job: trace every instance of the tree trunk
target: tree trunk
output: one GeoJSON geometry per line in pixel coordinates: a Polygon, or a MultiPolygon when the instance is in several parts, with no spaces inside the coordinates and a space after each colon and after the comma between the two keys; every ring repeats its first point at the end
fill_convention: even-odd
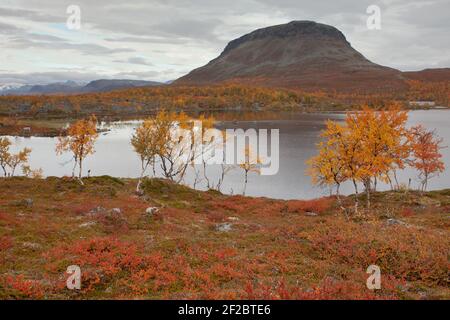
{"type": "Polygon", "coordinates": [[[207,175],[207,168],[206,163],[207,162],[203,161],[203,171],[204,177],[207,183],[207,186],[208,190],[211,189],[211,184],[209,179],[207,175]]]}
{"type": "Polygon", "coordinates": [[[144,174],[144,170],[142,170],[137,184],[136,189],[136,193],[139,193],[141,189],[141,185],[144,174]]]}
{"type": "Polygon", "coordinates": [[[358,211],[358,187],[356,182],[355,179],[352,179],[355,190],[355,213],[359,212],[358,211]]]}
{"type": "Polygon", "coordinates": [[[367,205],[367,209],[370,209],[371,202],[370,201],[370,183],[369,185],[366,189],[367,205]]]}
{"type": "Polygon", "coordinates": [[[390,185],[391,191],[395,190],[394,189],[393,185],[392,180],[387,172],[386,175],[388,181],[390,185]]]}
{"type": "Polygon", "coordinates": [[[80,159],[79,164],[79,178],[81,181],[82,175],[82,159],[80,159]]]}
{"type": "Polygon", "coordinates": [[[395,182],[396,182],[396,187],[398,191],[399,188],[399,184],[396,172],[396,170],[393,170],[395,182]]]}
{"type": "Polygon", "coordinates": [[[341,204],[340,191],[340,184],[337,184],[336,187],[336,194],[338,201],[339,204],[341,204]]]}
{"type": "Polygon", "coordinates": [[[248,171],[245,171],[245,178],[244,187],[243,194],[245,197],[246,190],[248,179],[248,171]]]}
{"type": "Polygon", "coordinates": [[[429,176],[427,172],[425,175],[424,182],[424,186],[423,191],[425,192],[427,189],[428,182],[429,176]]]}
{"type": "Polygon", "coordinates": [[[78,162],[77,158],[75,156],[74,159],[74,165],[72,171],[72,180],[75,176],[75,172],[78,162]]]}

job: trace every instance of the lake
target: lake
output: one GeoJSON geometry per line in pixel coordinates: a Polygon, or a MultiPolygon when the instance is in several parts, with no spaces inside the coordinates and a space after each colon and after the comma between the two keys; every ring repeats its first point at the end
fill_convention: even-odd
{"type": "MultiPolygon", "coordinates": [[[[346,117],[341,113],[322,113],[312,114],[294,113],[280,114],[272,119],[260,119],[256,121],[222,121],[217,126],[222,129],[231,128],[279,129],[280,167],[278,173],[272,176],[264,176],[250,173],[246,194],[250,196],[262,196],[283,199],[302,199],[313,198],[329,194],[329,190],[317,188],[311,185],[310,177],[305,174],[305,161],[316,154],[315,146],[319,139],[320,131],[324,129],[326,119],[341,121],[346,117]]],[[[85,160],[84,165],[85,170],[91,170],[91,175],[109,175],[119,177],[138,177],[140,173],[140,161],[130,144],[130,137],[139,121],[125,121],[102,124],[102,128],[110,131],[101,133],[95,145],[96,153],[85,160]]],[[[26,147],[32,148],[30,163],[33,169],[42,168],[45,176],[58,176],[71,175],[73,164],[70,154],[55,156],[55,148],[56,138],[30,137],[11,137],[15,144],[13,150],[26,147]]],[[[444,145],[448,146],[450,141],[450,129],[449,122],[450,110],[410,111],[408,125],[412,126],[420,123],[429,129],[435,129],[439,136],[444,137],[444,145]]],[[[242,170],[234,169],[226,177],[221,191],[228,194],[241,194],[243,189],[244,177],[242,170]]],[[[429,189],[450,188],[450,177],[449,170],[429,182],[429,189]]],[[[413,178],[411,187],[417,187],[418,183],[416,179],[417,173],[408,168],[399,174],[399,180],[407,185],[409,178],[413,178]]],[[[212,166],[207,169],[212,180],[219,175],[219,166],[212,166]]],[[[450,151],[448,147],[442,151],[447,166],[450,166],[450,151]]],[[[190,185],[193,181],[193,172],[188,172],[184,183],[190,185]]],[[[353,188],[349,185],[343,185],[342,193],[353,193],[353,188]]],[[[204,183],[198,187],[204,190],[204,183]]],[[[382,185],[379,189],[388,188],[382,185]]]]}

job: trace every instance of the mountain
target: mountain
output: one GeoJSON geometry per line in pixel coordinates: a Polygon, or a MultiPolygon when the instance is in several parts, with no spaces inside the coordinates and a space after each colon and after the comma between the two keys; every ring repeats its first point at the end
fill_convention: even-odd
{"type": "Polygon", "coordinates": [[[64,82],[61,82],[53,83],[45,85],[35,85],[30,88],[27,93],[30,94],[40,94],[63,93],[72,93],[79,92],[83,86],[73,81],[68,81],[64,82]]]}
{"type": "Polygon", "coordinates": [[[145,86],[153,86],[164,85],[164,83],[156,82],[152,81],[134,80],[110,79],[93,80],[87,84],[83,84],[72,81],[58,82],[49,84],[41,85],[6,84],[0,84],[0,95],[33,95],[67,93],[67,94],[84,93],[104,92],[113,90],[145,86]]]}
{"type": "Polygon", "coordinates": [[[17,83],[2,83],[4,84],[0,84],[0,95],[18,95],[23,94],[29,91],[32,86],[32,85],[21,84],[17,83]]]}
{"type": "Polygon", "coordinates": [[[254,31],[230,42],[219,56],[206,65],[194,70],[174,82],[179,85],[200,85],[229,82],[280,87],[293,87],[307,89],[365,90],[364,91],[398,90],[406,87],[401,71],[376,64],[370,61],[352,47],[343,34],[335,27],[310,21],[294,21],[286,24],[273,26],[254,31]]]}
{"type": "Polygon", "coordinates": [[[16,90],[24,86],[24,84],[18,83],[2,83],[4,84],[0,84],[0,91],[16,90]]]}
{"type": "Polygon", "coordinates": [[[135,80],[117,79],[111,79],[113,80],[105,79],[99,79],[101,80],[96,80],[89,83],[81,90],[84,92],[101,92],[127,88],[147,86],[154,86],[163,85],[163,83],[152,81],[135,80]]]}

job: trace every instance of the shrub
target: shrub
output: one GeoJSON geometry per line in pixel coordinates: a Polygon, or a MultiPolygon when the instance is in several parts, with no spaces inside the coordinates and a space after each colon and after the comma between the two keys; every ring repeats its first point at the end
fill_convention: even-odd
{"type": "Polygon", "coordinates": [[[400,282],[391,277],[387,277],[383,283],[384,289],[378,292],[369,290],[365,285],[365,281],[338,280],[327,277],[316,286],[307,289],[301,288],[297,286],[287,285],[284,279],[271,285],[266,284],[256,285],[248,283],[241,298],[255,300],[255,299],[274,300],[282,299],[283,300],[373,300],[398,299],[396,292],[400,282]]]}
{"type": "Polygon", "coordinates": [[[448,249],[450,245],[450,240],[440,233],[401,225],[385,226],[383,222],[359,224],[338,219],[325,224],[318,225],[305,236],[312,244],[313,248],[318,256],[335,262],[340,263],[366,268],[373,264],[380,266],[382,274],[389,274],[408,281],[422,281],[430,285],[441,285],[445,286],[449,284],[448,272],[449,268],[448,255],[448,249]]]}
{"type": "Polygon", "coordinates": [[[312,200],[293,200],[287,202],[287,208],[288,212],[292,213],[309,212],[322,213],[330,209],[334,201],[334,199],[330,197],[321,198],[312,200]]]}
{"type": "Polygon", "coordinates": [[[28,280],[22,275],[13,276],[9,275],[4,277],[1,282],[4,287],[7,294],[10,298],[31,299],[41,299],[44,295],[44,290],[42,286],[38,281],[32,280],[28,280]]]}
{"type": "Polygon", "coordinates": [[[59,272],[63,272],[70,265],[76,265],[80,266],[82,273],[82,290],[88,292],[94,289],[97,285],[101,285],[106,283],[114,276],[121,272],[129,272],[135,269],[143,260],[137,254],[137,246],[133,244],[121,241],[111,237],[95,238],[88,240],[82,240],[69,245],[66,244],[56,247],[43,256],[51,262],[47,265],[48,271],[59,272]]]}

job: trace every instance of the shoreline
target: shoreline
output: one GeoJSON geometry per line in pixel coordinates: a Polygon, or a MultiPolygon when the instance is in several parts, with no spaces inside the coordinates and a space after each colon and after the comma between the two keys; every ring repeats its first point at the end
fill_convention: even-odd
{"type": "MultiPolygon", "coordinates": [[[[44,117],[40,118],[23,116],[15,117],[0,117],[0,136],[37,137],[51,137],[64,136],[67,124],[80,118],[71,116],[57,117],[44,117]],[[16,122],[9,126],[8,122],[16,122]]],[[[312,109],[304,110],[293,110],[289,109],[277,110],[238,110],[232,109],[195,111],[181,110],[192,116],[202,114],[213,115],[217,116],[217,122],[240,121],[253,121],[288,120],[285,115],[292,114],[341,114],[358,110],[344,109],[316,110],[312,109]]],[[[98,116],[99,121],[109,123],[113,122],[143,120],[154,113],[142,115],[102,115],[98,116]]],[[[429,108],[409,108],[408,111],[435,111],[450,110],[450,107],[433,107],[429,108]]]]}

